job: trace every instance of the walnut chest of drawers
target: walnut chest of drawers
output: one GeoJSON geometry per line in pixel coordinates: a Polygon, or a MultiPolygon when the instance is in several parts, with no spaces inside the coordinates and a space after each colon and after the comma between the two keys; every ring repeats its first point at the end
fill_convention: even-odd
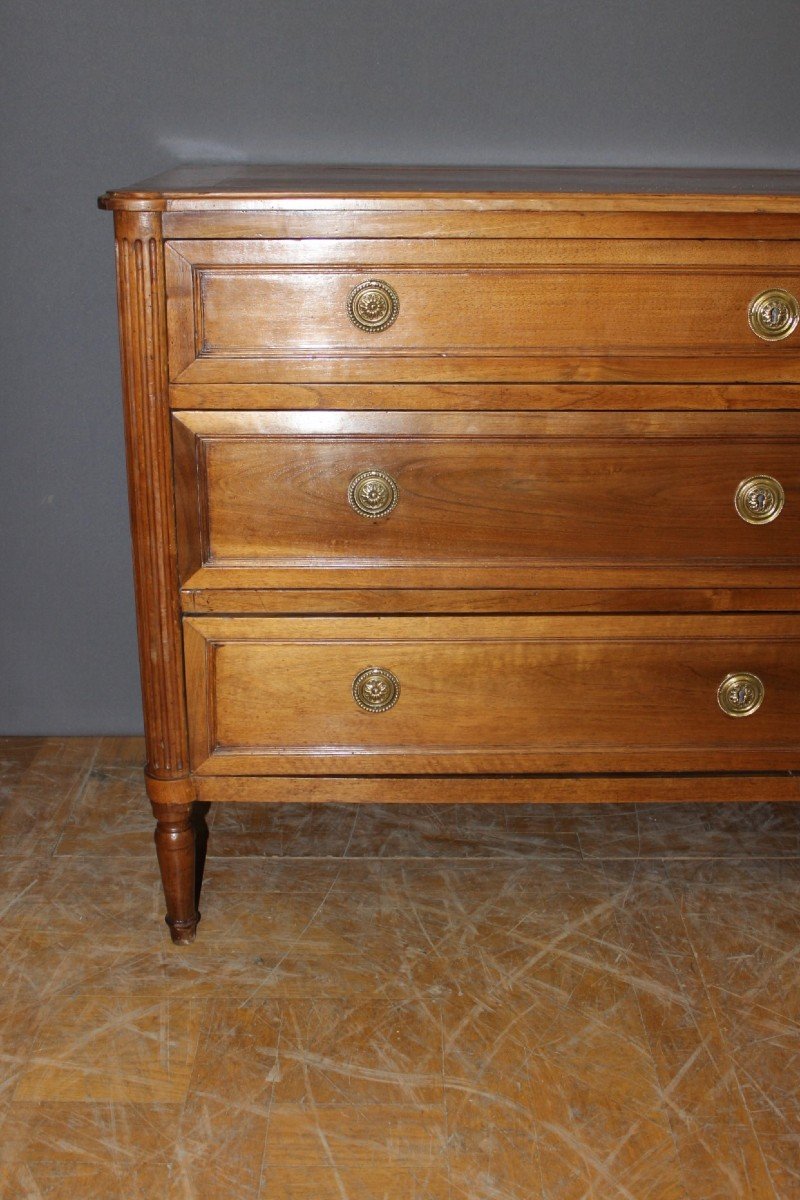
{"type": "Polygon", "coordinates": [[[199,801],[481,801],[797,799],[800,731],[800,309],[800,176],[794,173],[537,170],[286,169],[229,166],[180,169],[101,198],[115,216],[123,381],[147,763],[146,776],[173,939],[191,941],[196,926],[192,802],[199,801]]]}

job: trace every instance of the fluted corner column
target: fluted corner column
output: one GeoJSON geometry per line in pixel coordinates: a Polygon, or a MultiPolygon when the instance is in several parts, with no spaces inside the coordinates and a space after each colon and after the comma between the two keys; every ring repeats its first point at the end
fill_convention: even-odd
{"type": "Polygon", "coordinates": [[[156,840],[168,910],[167,919],[176,941],[191,940],[194,930],[194,833],[191,821],[192,784],[190,778],[172,472],[168,377],[164,246],[160,211],[132,208],[115,211],[118,304],[127,466],[139,653],[147,759],[146,784],[157,820],[156,840]]]}

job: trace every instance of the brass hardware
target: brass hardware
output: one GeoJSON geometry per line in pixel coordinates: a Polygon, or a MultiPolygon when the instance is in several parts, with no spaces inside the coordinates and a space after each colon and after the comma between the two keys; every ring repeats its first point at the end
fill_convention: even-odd
{"type": "Polygon", "coordinates": [[[385,712],[396,704],[400,693],[400,684],[396,677],[388,670],[378,667],[371,667],[360,672],[353,681],[352,692],[356,703],[364,710],[375,713],[385,712]]]}
{"type": "Polygon", "coordinates": [[[720,684],[717,693],[718,704],[724,713],[732,717],[743,717],[752,715],[759,709],[763,701],[765,692],[764,685],[759,677],[749,672],[735,672],[727,675],[720,684]]]}
{"type": "Polygon", "coordinates": [[[361,330],[373,333],[382,332],[395,322],[399,312],[399,298],[394,289],[383,280],[370,280],[357,285],[350,293],[347,303],[347,312],[352,322],[361,330]]]}
{"type": "Polygon", "coordinates": [[[373,519],[384,516],[393,510],[399,500],[399,492],[397,484],[391,476],[385,472],[374,469],[361,472],[352,479],[348,487],[348,502],[360,515],[373,519]]]}
{"type": "Polygon", "coordinates": [[[764,524],[774,521],[783,509],[785,498],[783,487],[775,478],[765,475],[757,475],[744,480],[738,485],[734,499],[736,510],[741,519],[750,524],[764,524]]]}
{"type": "Polygon", "coordinates": [[[751,300],[748,310],[748,322],[753,333],[764,340],[773,341],[785,339],[793,333],[800,321],[800,305],[793,294],[782,288],[773,288],[764,291],[751,300]]]}

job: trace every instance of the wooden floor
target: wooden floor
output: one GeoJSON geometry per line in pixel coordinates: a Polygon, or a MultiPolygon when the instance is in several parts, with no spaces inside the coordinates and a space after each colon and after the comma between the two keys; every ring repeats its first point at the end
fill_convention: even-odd
{"type": "Polygon", "coordinates": [[[789,806],[588,808],[224,807],[212,810],[199,939],[193,947],[173,948],[163,923],[149,812],[140,780],[141,743],[134,739],[0,741],[3,787],[0,805],[0,1195],[5,1200],[722,1200],[800,1197],[800,812],[789,806]]]}

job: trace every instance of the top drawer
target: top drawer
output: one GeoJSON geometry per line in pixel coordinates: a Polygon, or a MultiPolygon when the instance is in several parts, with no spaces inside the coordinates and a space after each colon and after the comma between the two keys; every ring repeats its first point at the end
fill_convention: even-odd
{"type": "Polygon", "coordinates": [[[371,381],[594,380],[712,382],[800,382],[800,331],[777,337],[797,321],[791,298],[800,294],[800,243],[792,241],[453,238],[449,239],[293,239],[172,241],[167,248],[170,373],[174,382],[371,381]],[[761,337],[754,331],[749,311],[756,296],[786,292],[790,300],[761,302],[761,337]]]}

